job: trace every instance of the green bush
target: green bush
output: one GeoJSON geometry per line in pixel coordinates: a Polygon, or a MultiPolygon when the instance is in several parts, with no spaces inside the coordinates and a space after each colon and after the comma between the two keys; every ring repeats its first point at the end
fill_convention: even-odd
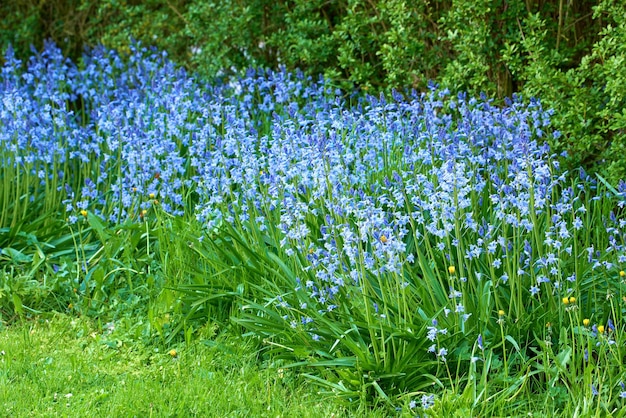
{"type": "Polygon", "coordinates": [[[609,1],[603,1],[592,9],[592,30],[578,28],[578,23],[584,16],[578,17],[582,12],[576,13],[570,18],[573,22],[561,24],[571,32],[549,26],[552,22],[538,14],[532,14],[520,21],[521,42],[505,44],[503,57],[525,97],[540,97],[545,106],[555,109],[554,124],[564,135],[557,141],[551,144],[557,152],[566,151],[568,155],[567,163],[570,168],[581,166],[599,172],[615,181],[626,176],[626,164],[621,157],[626,145],[624,130],[626,120],[624,112],[625,104],[622,92],[626,90],[626,71],[623,64],[626,57],[626,6],[609,1]],[[554,35],[555,31],[571,41],[564,46],[554,35]]]}
{"type": "Polygon", "coordinates": [[[563,110],[561,122],[566,130],[574,132],[565,148],[571,151],[575,158],[574,162],[598,167],[601,172],[613,179],[626,177],[626,161],[622,158],[626,150],[626,101],[624,94],[626,88],[626,5],[604,0],[595,10],[594,15],[596,19],[601,19],[607,24],[600,33],[600,38],[593,46],[591,53],[585,56],[578,67],[569,71],[568,75],[575,89],[575,95],[570,100],[555,101],[555,107],[561,105],[563,110]],[[577,123],[578,119],[584,122],[577,123]]]}
{"type": "Polygon", "coordinates": [[[30,54],[31,45],[38,49],[42,49],[44,40],[49,38],[54,40],[65,52],[74,57],[80,55],[84,44],[89,44],[88,39],[94,28],[94,22],[93,17],[99,2],[95,1],[71,0],[14,0],[0,3],[0,48],[5,49],[10,43],[21,58],[27,58],[30,54]]]}

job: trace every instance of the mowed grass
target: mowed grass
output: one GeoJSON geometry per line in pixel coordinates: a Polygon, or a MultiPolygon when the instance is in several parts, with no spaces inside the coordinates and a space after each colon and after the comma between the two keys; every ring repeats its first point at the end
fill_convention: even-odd
{"type": "Polygon", "coordinates": [[[97,417],[211,417],[327,417],[360,414],[357,410],[350,413],[316,393],[315,387],[306,384],[283,371],[270,368],[262,369],[255,364],[254,357],[241,341],[214,341],[210,344],[200,341],[187,347],[182,346],[162,349],[144,346],[141,342],[128,340],[103,326],[86,319],[57,315],[46,319],[39,319],[5,327],[0,332],[0,416],[7,417],[42,416],[97,417]]]}

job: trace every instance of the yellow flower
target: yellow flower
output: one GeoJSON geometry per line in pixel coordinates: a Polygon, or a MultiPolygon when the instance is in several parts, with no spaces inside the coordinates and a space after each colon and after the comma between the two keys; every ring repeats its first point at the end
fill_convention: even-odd
{"type": "Polygon", "coordinates": [[[452,265],[448,267],[448,271],[451,275],[455,274],[456,268],[455,270],[455,266],[452,265]]]}
{"type": "Polygon", "coordinates": [[[88,213],[87,211],[83,209],[83,210],[80,211],[81,215],[85,217],[87,217],[88,213]]]}
{"type": "Polygon", "coordinates": [[[175,349],[171,349],[168,353],[171,357],[177,357],[177,353],[178,354],[176,350],[175,349]]]}
{"type": "Polygon", "coordinates": [[[380,238],[380,241],[384,244],[388,241],[387,237],[384,235],[383,234],[380,238]]]}
{"type": "Polygon", "coordinates": [[[586,318],[583,320],[583,324],[585,327],[589,326],[590,322],[590,320],[586,318]]]}
{"type": "Polygon", "coordinates": [[[498,311],[498,315],[500,316],[504,316],[505,315],[505,311],[501,309],[501,310],[498,311]]]}
{"type": "Polygon", "coordinates": [[[569,303],[574,304],[576,302],[576,298],[572,296],[572,297],[569,298],[569,303]]]}
{"type": "Polygon", "coordinates": [[[569,299],[566,297],[562,298],[563,305],[564,303],[565,305],[569,304],[569,299]]]}
{"type": "Polygon", "coordinates": [[[599,325],[597,328],[597,329],[600,334],[604,333],[605,328],[604,327],[603,325],[599,325]]]}
{"type": "Polygon", "coordinates": [[[150,193],[149,196],[150,199],[154,199],[155,198],[155,194],[154,193],[150,193]]]}
{"type": "Polygon", "coordinates": [[[624,271],[620,271],[619,274],[621,278],[626,277],[626,272],[624,271]]]}

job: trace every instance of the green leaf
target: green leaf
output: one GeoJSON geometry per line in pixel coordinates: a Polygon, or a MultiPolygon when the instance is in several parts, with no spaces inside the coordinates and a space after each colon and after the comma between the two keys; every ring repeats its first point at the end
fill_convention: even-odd
{"type": "Polygon", "coordinates": [[[567,370],[567,366],[570,361],[572,354],[572,348],[568,346],[563,350],[556,356],[556,363],[559,368],[563,373],[567,370]]]}
{"type": "Polygon", "coordinates": [[[11,248],[3,248],[1,252],[2,254],[7,256],[12,261],[17,264],[30,263],[34,260],[32,256],[23,254],[21,251],[11,248]]]}
{"type": "Polygon", "coordinates": [[[102,221],[98,216],[91,212],[88,212],[87,216],[87,220],[89,224],[93,229],[98,237],[99,240],[103,243],[107,243],[111,236],[107,231],[102,221]]]}
{"type": "Polygon", "coordinates": [[[20,315],[23,314],[23,307],[22,300],[19,295],[15,292],[13,292],[11,296],[12,296],[12,299],[14,307],[15,312],[20,315]]]}
{"type": "Polygon", "coordinates": [[[511,343],[516,350],[517,352],[521,352],[520,347],[516,340],[511,336],[506,334],[505,339],[511,343]]]}

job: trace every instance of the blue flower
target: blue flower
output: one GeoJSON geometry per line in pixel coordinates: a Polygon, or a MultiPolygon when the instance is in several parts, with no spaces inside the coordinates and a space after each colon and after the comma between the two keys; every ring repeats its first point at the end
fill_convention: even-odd
{"type": "Polygon", "coordinates": [[[426,410],[434,406],[434,402],[435,400],[434,395],[428,395],[424,394],[426,395],[422,395],[421,401],[421,405],[424,410],[426,410]]]}

